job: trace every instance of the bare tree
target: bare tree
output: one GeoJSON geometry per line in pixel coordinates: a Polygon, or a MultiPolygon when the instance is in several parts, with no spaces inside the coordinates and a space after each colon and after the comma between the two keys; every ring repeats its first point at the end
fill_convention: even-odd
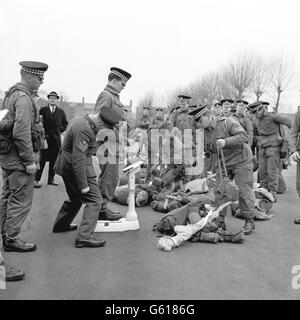
{"type": "Polygon", "coordinates": [[[233,98],[237,99],[241,99],[245,97],[245,93],[251,86],[253,81],[254,67],[254,58],[252,54],[246,53],[233,58],[232,58],[230,62],[225,66],[223,74],[223,81],[226,87],[229,91],[233,90],[233,98]]]}
{"type": "Polygon", "coordinates": [[[294,71],[294,61],[291,59],[286,58],[282,55],[279,57],[277,57],[273,59],[272,68],[272,78],[271,83],[272,89],[276,92],[277,96],[274,111],[275,112],[277,113],[279,109],[280,100],[282,92],[286,90],[288,90],[292,83],[295,74],[294,71]]]}
{"type": "Polygon", "coordinates": [[[272,80],[272,61],[268,60],[264,57],[260,56],[255,56],[254,58],[253,71],[253,81],[251,87],[251,91],[255,94],[256,98],[256,101],[259,101],[261,96],[263,95],[270,85],[270,84],[272,80]]]}

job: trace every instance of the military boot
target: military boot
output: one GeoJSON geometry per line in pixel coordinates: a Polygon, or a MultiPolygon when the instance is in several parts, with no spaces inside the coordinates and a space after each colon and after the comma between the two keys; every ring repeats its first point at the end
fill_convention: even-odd
{"type": "Polygon", "coordinates": [[[104,220],[115,221],[121,219],[123,217],[119,212],[113,211],[107,208],[103,209],[101,209],[98,219],[100,220],[104,220]]]}
{"type": "Polygon", "coordinates": [[[254,219],[246,219],[245,223],[242,229],[245,235],[249,235],[255,228],[254,219]]]}
{"type": "Polygon", "coordinates": [[[37,247],[36,246],[35,244],[31,244],[24,241],[18,238],[14,238],[16,239],[6,239],[6,241],[7,242],[3,243],[4,251],[7,252],[30,252],[35,251],[37,247]]]}
{"type": "Polygon", "coordinates": [[[222,237],[217,233],[209,233],[201,232],[200,236],[199,241],[204,242],[216,243],[220,241],[223,241],[222,237]]]}
{"type": "Polygon", "coordinates": [[[25,273],[21,270],[19,270],[13,267],[9,266],[3,262],[0,266],[5,268],[5,281],[10,282],[16,281],[23,280],[25,276],[25,273]]]}

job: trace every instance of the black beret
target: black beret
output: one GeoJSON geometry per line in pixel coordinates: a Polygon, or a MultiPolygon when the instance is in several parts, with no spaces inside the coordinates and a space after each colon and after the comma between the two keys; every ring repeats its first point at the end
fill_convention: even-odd
{"type": "Polygon", "coordinates": [[[185,99],[183,100],[187,99],[191,99],[191,97],[186,95],[178,95],[179,100],[180,99],[185,99]]]}
{"type": "Polygon", "coordinates": [[[47,96],[48,99],[50,96],[53,96],[57,98],[58,100],[60,98],[56,92],[54,91],[50,92],[47,96]]]}
{"type": "Polygon", "coordinates": [[[109,107],[103,106],[100,110],[100,116],[104,122],[110,126],[113,126],[117,124],[121,121],[123,120],[123,119],[122,115],[118,112],[109,107]]]}
{"type": "Polygon", "coordinates": [[[236,100],[236,103],[242,103],[248,105],[249,103],[247,101],[243,100],[236,100]]]}
{"type": "Polygon", "coordinates": [[[226,102],[233,103],[233,100],[231,99],[223,99],[220,101],[221,105],[224,105],[222,104],[226,102]]]}
{"type": "Polygon", "coordinates": [[[119,68],[115,67],[111,67],[110,69],[111,73],[112,73],[116,75],[120,78],[121,78],[122,81],[126,83],[131,77],[131,74],[119,68]]]}

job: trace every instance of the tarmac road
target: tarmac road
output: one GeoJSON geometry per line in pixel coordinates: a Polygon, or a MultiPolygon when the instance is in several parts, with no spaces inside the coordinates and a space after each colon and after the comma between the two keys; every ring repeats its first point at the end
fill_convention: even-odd
{"type": "MultiPolygon", "coordinates": [[[[295,166],[289,167],[288,171],[284,170],[284,175],[289,191],[284,195],[279,195],[277,204],[272,209],[274,216],[272,220],[256,222],[256,231],[245,239],[244,244],[234,244],[222,243],[218,244],[194,243],[187,242],[170,252],[164,252],[157,249],[157,233],[151,231],[153,225],[161,217],[160,213],[152,211],[151,207],[137,209],[140,225],[140,230],[121,233],[104,233],[98,235],[107,241],[105,248],[87,249],[74,248],[75,232],[56,234],[52,234],[52,226],[58,211],[66,195],[62,180],[57,176],[56,181],[60,183],[59,187],[46,186],[47,165],[42,180],[43,185],[41,189],[35,189],[33,206],[29,217],[24,226],[22,237],[27,241],[37,243],[38,251],[31,253],[4,253],[5,260],[10,264],[25,269],[26,277],[24,281],[7,284],[7,290],[0,290],[0,299],[159,299],[198,299],[300,299],[300,290],[293,289],[292,280],[295,275],[292,271],[293,266],[300,265],[300,226],[293,223],[294,217],[300,216],[299,203],[295,189],[295,166]]],[[[232,217],[227,217],[227,229],[236,231],[243,225],[243,221],[232,217]]],[[[127,207],[112,204],[113,209],[119,209],[126,213],[127,207]]],[[[75,222],[81,221],[79,215],[75,222]]]]}

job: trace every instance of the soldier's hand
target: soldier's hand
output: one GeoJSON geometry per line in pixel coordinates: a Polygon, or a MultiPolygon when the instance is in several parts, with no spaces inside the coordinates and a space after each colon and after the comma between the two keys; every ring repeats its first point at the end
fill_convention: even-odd
{"type": "Polygon", "coordinates": [[[300,156],[299,152],[295,151],[291,156],[292,160],[296,161],[294,162],[299,162],[300,160],[300,156]]]}
{"type": "Polygon", "coordinates": [[[225,146],[225,140],[223,139],[218,139],[216,142],[218,147],[220,148],[224,148],[225,146]]]}
{"type": "Polygon", "coordinates": [[[82,195],[83,194],[87,194],[90,190],[90,188],[88,187],[86,188],[81,190],[82,195]]]}
{"type": "Polygon", "coordinates": [[[35,174],[37,169],[36,166],[36,165],[34,162],[33,164],[27,165],[26,168],[26,173],[32,175],[30,174],[35,174]]]}

